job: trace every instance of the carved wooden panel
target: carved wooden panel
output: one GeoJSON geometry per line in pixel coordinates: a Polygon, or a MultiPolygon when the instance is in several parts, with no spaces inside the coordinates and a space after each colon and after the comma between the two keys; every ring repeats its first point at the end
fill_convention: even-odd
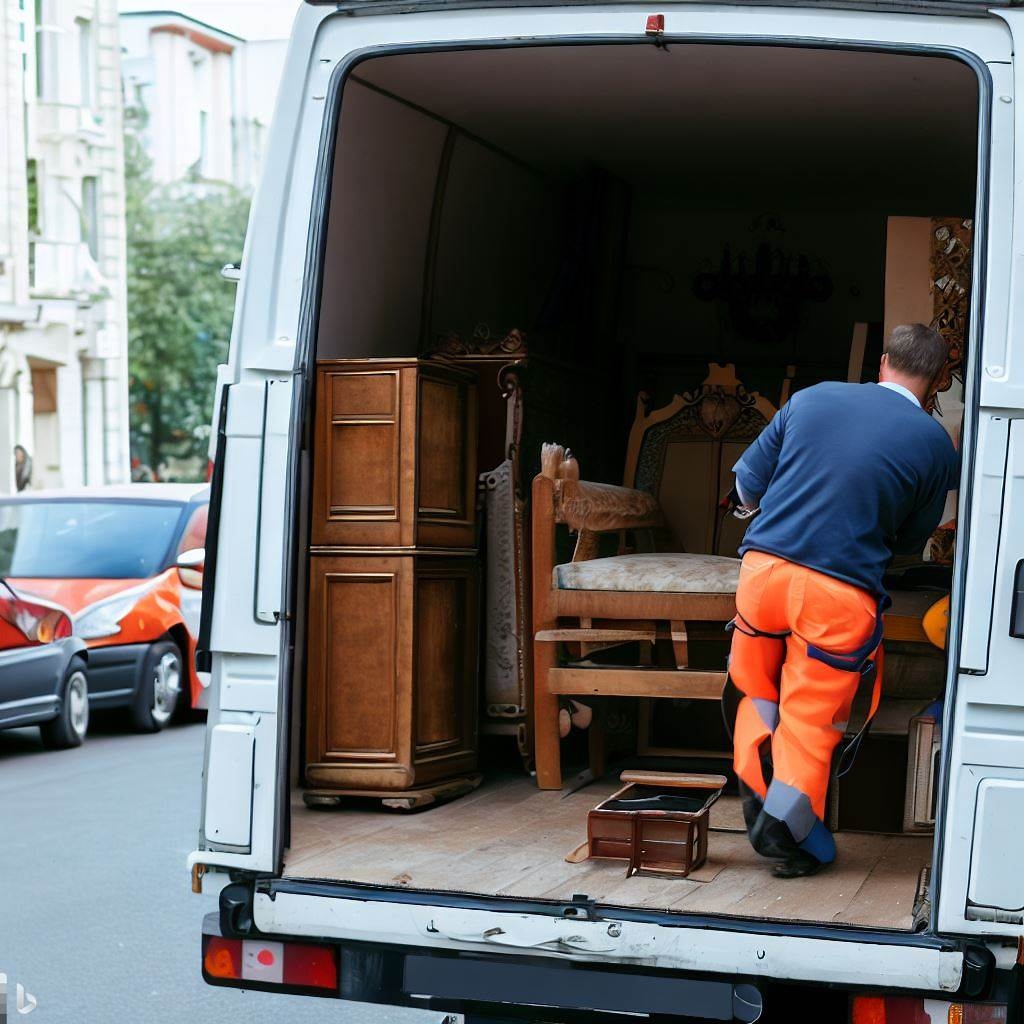
{"type": "Polygon", "coordinates": [[[473,375],[452,367],[409,360],[325,360],[318,364],[311,541],[314,547],[371,547],[408,548],[418,545],[471,548],[475,540],[474,476],[475,472],[476,394],[473,375]]]}
{"type": "Polygon", "coordinates": [[[932,242],[930,266],[934,314],[931,326],[941,334],[950,346],[947,363],[937,383],[937,391],[948,391],[954,377],[962,377],[962,365],[965,352],[970,308],[971,280],[973,256],[973,220],[951,217],[932,218],[932,242]]]}
{"type": "Polygon", "coordinates": [[[656,496],[677,541],[686,551],[735,555],[745,525],[734,519],[724,522],[718,511],[718,499],[732,487],[731,469],[746,447],[753,442],[775,413],[775,407],[755,391],[749,392],[735,376],[735,366],[711,364],[708,376],[701,386],[674,398],[665,408],[648,411],[648,396],[641,394],[630,438],[624,478],[627,484],[656,496]]]}

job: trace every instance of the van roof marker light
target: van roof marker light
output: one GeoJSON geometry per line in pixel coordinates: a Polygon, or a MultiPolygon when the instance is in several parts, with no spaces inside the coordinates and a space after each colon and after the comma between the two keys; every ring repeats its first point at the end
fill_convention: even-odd
{"type": "Polygon", "coordinates": [[[664,14],[653,14],[647,16],[645,34],[658,40],[664,35],[665,27],[665,18],[664,14]]]}

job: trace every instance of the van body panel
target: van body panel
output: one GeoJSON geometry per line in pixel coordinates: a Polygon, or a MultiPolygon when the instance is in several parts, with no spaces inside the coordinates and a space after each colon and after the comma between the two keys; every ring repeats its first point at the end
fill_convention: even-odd
{"type": "MultiPolygon", "coordinates": [[[[702,973],[856,986],[869,982],[887,987],[937,993],[957,992],[964,977],[964,952],[955,946],[888,942],[879,934],[870,942],[861,931],[850,935],[849,940],[766,933],[751,922],[749,930],[675,927],[608,917],[590,921],[538,912],[441,906],[410,894],[401,902],[374,901],[367,896],[342,898],[278,889],[271,894],[257,891],[253,902],[254,922],[261,932],[443,950],[499,950],[513,956],[535,955],[580,962],[611,962],[702,973]]],[[[301,883],[287,883],[287,889],[300,889],[301,883]]]]}
{"type": "MultiPolygon", "coordinates": [[[[209,729],[235,723],[253,731],[252,826],[249,848],[228,848],[209,839],[189,863],[268,873],[279,871],[287,810],[286,757],[288,723],[282,690],[282,615],[289,615],[288,585],[279,572],[295,525],[287,516],[297,469],[299,388],[290,386],[290,374],[310,370],[315,342],[320,224],[329,190],[330,160],[323,157],[335,140],[330,101],[359,57],[406,49],[582,42],[645,42],[646,11],[626,5],[460,9],[431,14],[404,6],[400,17],[361,4],[357,19],[309,3],[299,10],[245,247],[226,385],[230,389],[218,574],[211,635],[213,662],[209,729]],[[291,410],[288,434],[281,433],[285,406],[291,410]]],[[[741,930],[658,925],[623,920],[620,940],[609,946],[607,930],[549,917],[488,910],[439,911],[436,902],[401,906],[366,894],[358,900],[280,891],[256,896],[256,923],[264,932],[457,949],[494,948],[495,926],[509,941],[500,948],[577,959],[655,962],[676,969],[953,993],[960,984],[964,953],[918,936],[864,947],[839,939],[768,934],[770,922],[745,921],[741,930]]],[[[1006,352],[982,382],[976,486],[962,497],[961,523],[971,501],[971,560],[962,617],[965,629],[964,668],[946,724],[976,710],[978,736],[1004,736],[990,779],[1024,759],[1024,731],[1018,748],[1015,725],[988,726],[1000,707],[1017,710],[1024,702],[1009,681],[985,690],[989,678],[1013,666],[998,638],[1002,605],[977,599],[1001,574],[1009,552],[1022,546],[1009,503],[1004,506],[999,463],[1013,443],[1008,417],[1024,404],[1024,379],[1012,383],[1010,341],[1018,312],[1009,306],[1005,224],[987,235],[988,295],[984,338],[1006,339],[1006,352]]],[[[848,9],[670,4],[662,8],[667,39],[951,52],[989,66],[999,99],[993,118],[992,195],[1012,201],[1016,112],[1009,72],[1019,19],[928,17],[848,9]]],[[[939,930],[956,934],[1018,934],[1021,928],[967,920],[965,910],[977,792],[964,771],[970,749],[959,727],[953,734],[947,774],[950,809],[935,844],[951,848],[942,865],[939,930]]],[[[233,784],[207,756],[206,805],[212,789],[233,784]]],[[[1014,252],[1024,251],[1024,226],[1013,221],[1014,252]]],[[[985,829],[998,816],[978,813],[985,829]]],[[[1012,270],[1024,272],[1024,254],[1012,270]]]]}
{"type": "MultiPolygon", "coordinates": [[[[907,13],[919,15],[949,15],[976,16],[1001,7],[1014,7],[1020,0],[887,0],[819,0],[817,7],[845,10],[865,9],[875,13],[907,13]]],[[[414,11],[451,11],[466,8],[508,7],[507,0],[305,0],[306,4],[315,7],[328,5],[343,13],[356,16],[405,14],[414,11]]],[[[774,3],[763,0],[701,0],[699,6],[727,5],[733,7],[807,7],[806,0],[784,0],[774,3]]],[[[599,5],[600,0],[565,0],[564,6],[576,6],[599,5]]],[[[521,0],[516,7],[547,6],[551,0],[521,0]]],[[[642,0],[628,0],[639,4],[642,0]]]]}
{"type": "Polygon", "coordinates": [[[987,671],[982,674],[960,673],[955,690],[948,769],[948,799],[946,803],[937,927],[943,932],[1014,935],[1024,934],[1024,917],[1012,907],[1021,882],[1009,880],[1020,876],[1020,844],[1018,818],[994,813],[993,808],[1003,807],[1003,793],[1018,792],[1011,782],[1024,777],[1024,692],[1021,675],[1024,641],[1010,635],[1010,619],[1016,568],[1024,552],[1024,418],[1008,419],[1008,449],[994,586],[986,592],[984,587],[965,597],[968,606],[988,604],[991,609],[991,634],[987,671]],[[983,877],[993,863],[1005,864],[1006,893],[1001,899],[993,896],[996,879],[983,877]]]}

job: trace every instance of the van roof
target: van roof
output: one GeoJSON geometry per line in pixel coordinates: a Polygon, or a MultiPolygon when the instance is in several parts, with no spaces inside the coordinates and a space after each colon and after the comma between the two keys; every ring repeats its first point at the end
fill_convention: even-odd
{"type": "MultiPolygon", "coordinates": [[[[700,0],[701,3],[715,3],[732,6],[784,6],[866,10],[890,13],[951,14],[982,16],[991,8],[1023,6],[1024,0],[816,0],[812,3],[808,0],[700,0]]],[[[551,0],[304,0],[312,6],[333,6],[340,12],[351,15],[368,14],[397,14],[449,9],[502,8],[552,6],[551,0]]],[[[559,0],[560,6],[580,6],[588,4],[606,4],[609,0],[559,0]]],[[[650,0],[619,0],[623,2],[650,8],[650,0]]]]}

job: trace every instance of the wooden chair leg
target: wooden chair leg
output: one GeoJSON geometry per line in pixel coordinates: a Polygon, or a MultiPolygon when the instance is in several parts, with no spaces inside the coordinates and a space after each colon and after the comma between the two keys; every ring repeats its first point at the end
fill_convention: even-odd
{"type": "Polygon", "coordinates": [[[562,785],[558,723],[559,704],[557,695],[549,692],[547,687],[549,670],[555,667],[557,659],[557,645],[549,642],[534,642],[534,690],[533,713],[536,775],[538,787],[542,789],[560,789],[562,785]]]}
{"type": "MultiPolygon", "coordinates": [[[[554,494],[553,470],[550,476],[538,475],[533,481],[531,515],[532,581],[532,637],[542,630],[555,628],[558,624],[557,610],[551,603],[552,573],[555,557],[554,494]]],[[[549,691],[549,673],[557,664],[557,643],[539,642],[533,639],[533,708],[536,778],[540,789],[561,789],[560,739],[558,729],[558,696],[549,691]]],[[[551,462],[558,452],[557,446],[545,446],[541,460],[551,462]]]]}
{"type": "Polygon", "coordinates": [[[688,667],[688,637],[685,622],[681,621],[672,621],[670,625],[671,637],[675,661],[677,669],[684,669],[688,667]]]}

